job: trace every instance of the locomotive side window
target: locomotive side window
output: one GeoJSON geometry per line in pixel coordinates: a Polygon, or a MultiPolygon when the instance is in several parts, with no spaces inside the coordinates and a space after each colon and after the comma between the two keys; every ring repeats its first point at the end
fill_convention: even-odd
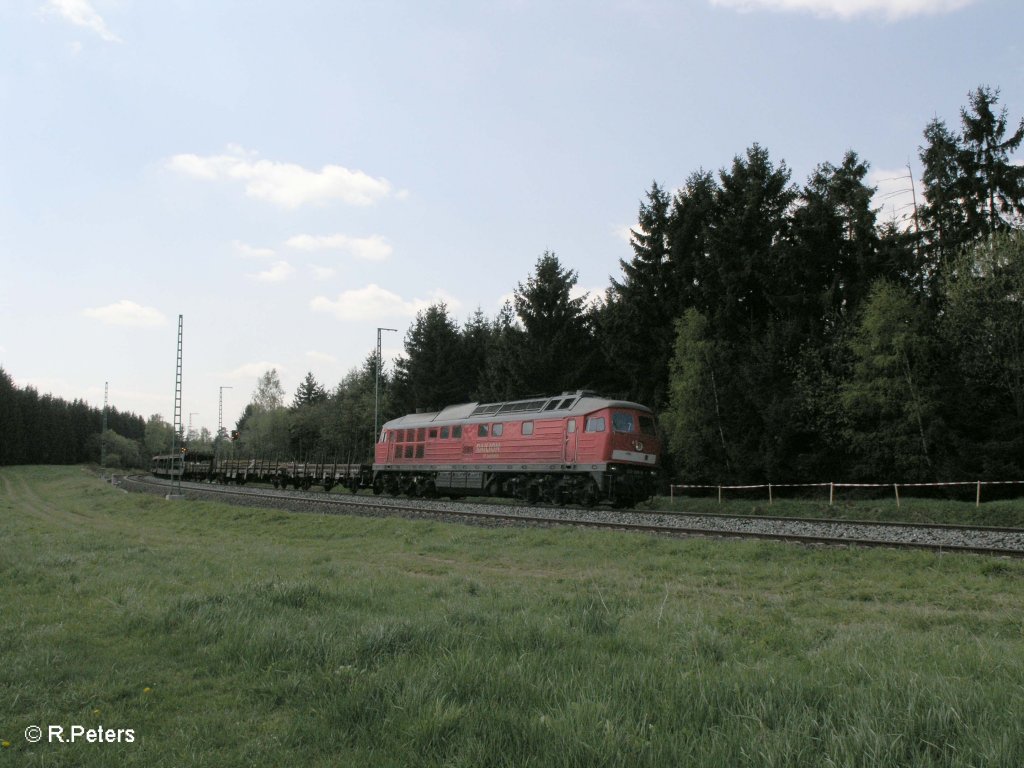
{"type": "Polygon", "coordinates": [[[420,428],[417,430],[416,441],[419,442],[424,441],[426,432],[424,428],[420,428]]]}
{"type": "Polygon", "coordinates": [[[479,424],[478,427],[478,437],[488,437],[488,424],[479,424]]]}
{"type": "Polygon", "coordinates": [[[440,435],[441,439],[448,439],[450,430],[448,426],[443,426],[445,427],[441,427],[440,435]]]}
{"type": "Polygon", "coordinates": [[[497,423],[492,426],[492,436],[496,437],[500,437],[503,433],[503,423],[497,423]]]}
{"type": "Polygon", "coordinates": [[[413,454],[414,446],[412,445],[405,445],[404,458],[413,458],[413,454]]]}
{"type": "Polygon", "coordinates": [[[438,431],[437,428],[431,428],[429,431],[428,435],[430,439],[436,439],[438,435],[438,431]]]}
{"type": "Polygon", "coordinates": [[[634,418],[632,414],[621,412],[615,412],[612,416],[612,423],[613,431],[623,433],[632,433],[635,428],[634,418]]]}
{"type": "Polygon", "coordinates": [[[462,425],[454,426],[452,432],[452,437],[457,439],[462,437],[462,425]]]}
{"type": "Polygon", "coordinates": [[[522,422],[522,435],[527,436],[532,435],[534,430],[534,424],[532,421],[522,422]]]}
{"type": "Polygon", "coordinates": [[[606,423],[605,417],[589,417],[586,419],[585,430],[587,432],[605,432],[606,423]]]}
{"type": "Polygon", "coordinates": [[[567,433],[576,433],[576,419],[570,419],[567,423],[567,433]]]}

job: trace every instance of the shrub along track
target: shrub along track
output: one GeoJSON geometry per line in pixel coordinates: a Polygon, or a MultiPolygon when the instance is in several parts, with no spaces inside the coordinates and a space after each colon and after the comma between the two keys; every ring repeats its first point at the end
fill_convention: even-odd
{"type": "MultiPolygon", "coordinates": [[[[796,542],[804,544],[906,548],[1024,558],[1024,529],[927,524],[889,523],[751,516],[581,508],[503,506],[474,502],[362,496],[338,496],[306,491],[280,491],[264,488],[244,488],[185,482],[180,486],[187,499],[215,500],[233,504],[307,512],[405,517],[495,525],[566,525],[683,536],[726,537],[796,542]]],[[[128,490],[165,494],[171,490],[169,481],[141,475],[122,478],[119,485],[128,490]]]]}

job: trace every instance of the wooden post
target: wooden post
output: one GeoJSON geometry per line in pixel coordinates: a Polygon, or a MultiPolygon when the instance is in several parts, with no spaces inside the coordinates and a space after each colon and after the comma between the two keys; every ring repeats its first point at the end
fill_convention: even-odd
{"type": "Polygon", "coordinates": [[[832,506],[834,502],[834,489],[835,485],[833,481],[830,484],[830,496],[829,505],[832,506]]]}
{"type": "Polygon", "coordinates": [[[769,501],[769,505],[771,506],[773,502],[772,491],[772,487],[770,482],[768,485],[769,501]]]}
{"type": "Polygon", "coordinates": [[[898,489],[898,484],[894,483],[895,496],[896,500],[897,508],[901,507],[900,506],[900,501],[898,489]]]}
{"type": "Polygon", "coordinates": [[[976,507],[980,507],[981,487],[981,482],[980,479],[977,483],[976,503],[976,507]]]}
{"type": "Polygon", "coordinates": [[[720,484],[718,487],[718,501],[721,506],[722,500],[722,487],[720,484]]]}

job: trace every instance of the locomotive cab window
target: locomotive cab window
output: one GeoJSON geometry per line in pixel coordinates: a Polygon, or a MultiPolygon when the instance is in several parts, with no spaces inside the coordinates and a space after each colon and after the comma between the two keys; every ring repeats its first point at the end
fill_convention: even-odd
{"type": "Polygon", "coordinates": [[[612,423],[613,431],[621,433],[634,433],[635,425],[633,414],[622,412],[615,412],[612,416],[612,423]]]}
{"type": "Polygon", "coordinates": [[[568,433],[576,433],[576,419],[570,419],[567,421],[566,428],[568,433]]]}
{"type": "Polygon", "coordinates": [[[589,417],[586,419],[585,430],[587,432],[604,432],[606,427],[606,421],[605,417],[589,417]]]}

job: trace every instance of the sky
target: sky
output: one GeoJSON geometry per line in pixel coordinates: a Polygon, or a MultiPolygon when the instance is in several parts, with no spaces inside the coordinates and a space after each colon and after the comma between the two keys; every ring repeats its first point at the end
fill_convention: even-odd
{"type": "Polygon", "coordinates": [[[673,190],[697,170],[719,171],[756,142],[801,185],[821,162],[839,163],[850,148],[870,164],[882,220],[906,215],[925,125],[936,116],[956,129],[969,92],[982,84],[997,88],[1014,124],[1024,115],[1024,4],[1017,0],[514,0],[425,2],[320,0],[0,0],[0,364],[18,384],[102,407],[106,382],[112,407],[173,418],[178,318],[183,317],[182,421],[216,432],[221,392],[225,427],[232,428],[266,369],[277,368],[289,400],[308,371],[330,389],[371,354],[382,326],[384,360],[397,356],[415,313],[440,300],[461,324],[478,308],[491,318],[547,250],[578,274],[578,290],[600,296],[631,254],[629,231],[652,181],[673,190]]]}

